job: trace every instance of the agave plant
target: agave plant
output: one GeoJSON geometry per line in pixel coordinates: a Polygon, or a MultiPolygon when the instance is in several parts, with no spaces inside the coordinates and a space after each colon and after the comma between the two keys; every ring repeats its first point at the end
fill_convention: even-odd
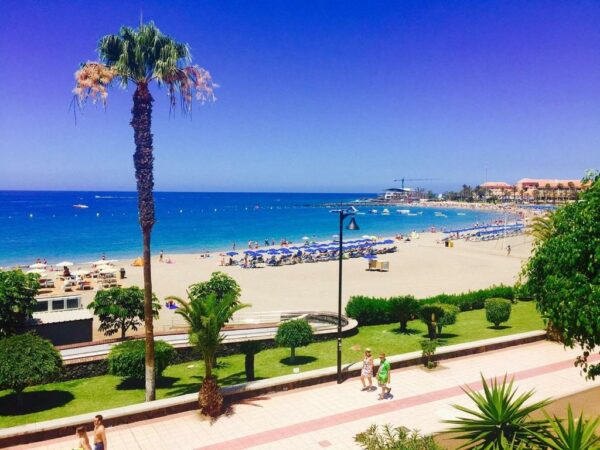
{"type": "Polygon", "coordinates": [[[533,389],[516,397],[517,391],[513,386],[514,379],[507,382],[506,375],[500,384],[495,378],[488,384],[482,374],[483,393],[468,388],[463,390],[475,404],[476,409],[472,409],[459,405],[452,405],[458,410],[469,415],[469,417],[460,417],[454,420],[448,420],[444,421],[455,426],[448,431],[457,435],[452,438],[468,441],[459,447],[471,449],[496,449],[505,448],[507,443],[511,443],[513,448],[518,448],[522,444],[527,444],[536,441],[536,433],[543,433],[547,426],[547,420],[532,420],[530,415],[548,404],[550,400],[544,400],[526,405],[534,393],[533,389]]]}
{"type": "Polygon", "coordinates": [[[590,420],[585,420],[582,414],[575,420],[573,414],[570,404],[568,407],[568,416],[566,422],[556,416],[551,417],[547,414],[545,414],[549,424],[549,428],[544,433],[535,433],[536,437],[540,440],[540,447],[555,450],[600,450],[600,438],[593,433],[600,424],[600,417],[590,420]]]}

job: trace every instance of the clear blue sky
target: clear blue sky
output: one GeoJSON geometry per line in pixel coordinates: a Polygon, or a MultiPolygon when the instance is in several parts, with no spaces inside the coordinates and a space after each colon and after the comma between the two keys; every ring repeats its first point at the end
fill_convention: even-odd
{"type": "Polygon", "coordinates": [[[211,71],[220,87],[216,104],[195,107],[193,118],[170,117],[165,91],[155,90],[154,128],[156,189],[183,191],[378,191],[391,185],[394,178],[438,178],[436,182],[418,183],[437,190],[484,182],[486,166],[489,180],[515,181],[521,177],[580,178],[586,169],[600,167],[600,3],[596,1],[326,1],[100,1],[1,1],[0,6],[0,189],[46,189],[133,190],[133,139],[130,125],[131,91],[112,89],[107,110],[89,106],[75,121],[69,109],[77,64],[96,57],[96,43],[103,34],[116,33],[122,24],[136,26],[142,9],[144,20],[153,20],[162,31],[190,44],[195,62],[211,71]]]}

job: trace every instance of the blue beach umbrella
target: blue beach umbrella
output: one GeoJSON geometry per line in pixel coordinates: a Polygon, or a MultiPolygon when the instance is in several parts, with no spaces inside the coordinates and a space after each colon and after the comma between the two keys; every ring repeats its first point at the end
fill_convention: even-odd
{"type": "Polygon", "coordinates": [[[394,242],[393,240],[389,239],[385,240],[384,239],[383,244],[393,244],[394,242]]]}
{"type": "Polygon", "coordinates": [[[266,252],[271,255],[275,255],[279,254],[279,251],[275,249],[271,249],[266,252]]]}
{"type": "Polygon", "coordinates": [[[293,253],[289,250],[290,249],[285,248],[281,248],[279,251],[285,254],[293,253]]]}
{"type": "Polygon", "coordinates": [[[377,256],[372,254],[366,254],[368,255],[363,255],[363,258],[370,260],[377,259],[377,256]]]}
{"type": "Polygon", "coordinates": [[[225,254],[229,256],[234,256],[238,255],[238,252],[232,251],[228,252],[225,254]]]}

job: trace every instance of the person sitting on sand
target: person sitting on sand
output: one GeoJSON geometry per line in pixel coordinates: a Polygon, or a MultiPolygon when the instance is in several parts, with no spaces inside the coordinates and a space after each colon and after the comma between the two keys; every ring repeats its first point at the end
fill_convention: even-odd
{"type": "Polygon", "coordinates": [[[71,277],[71,274],[69,268],[66,266],[64,266],[63,269],[63,277],[71,277]]]}

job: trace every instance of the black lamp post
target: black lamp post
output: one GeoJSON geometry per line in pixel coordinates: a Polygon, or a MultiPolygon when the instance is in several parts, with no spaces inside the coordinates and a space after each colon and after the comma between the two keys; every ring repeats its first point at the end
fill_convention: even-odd
{"type": "Polygon", "coordinates": [[[334,211],[339,213],[339,275],[338,298],[338,326],[337,349],[337,382],[338,384],[342,383],[342,318],[341,320],[342,312],[342,272],[343,250],[343,238],[344,220],[348,217],[353,217],[346,228],[347,230],[359,230],[359,227],[355,220],[353,210],[350,209],[346,210],[334,211]]]}

